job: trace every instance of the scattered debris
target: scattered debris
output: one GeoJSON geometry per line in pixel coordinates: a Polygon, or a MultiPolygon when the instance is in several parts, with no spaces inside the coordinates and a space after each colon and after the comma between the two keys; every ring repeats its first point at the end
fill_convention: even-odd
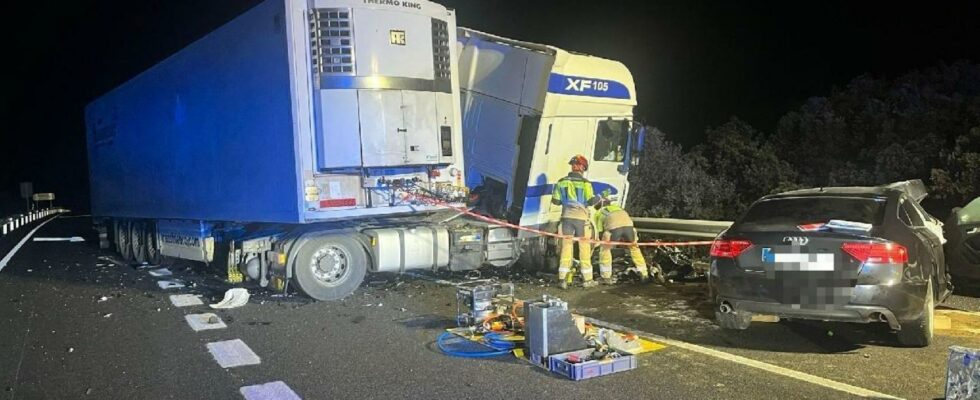
{"type": "Polygon", "coordinates": [[[175,280],[161,280],[156,282],[160,288],[165,290],[186,287],[182,282],[175,280]]]}
{"type": "Polygon", "coordinates": [[[105,313],[107,314],[103,314],[103,318],[109,318],[114,314],[110,313],[105,313]]]}
{"type": "Polygon", "coordinates": [[[151,276],[156,277],[172,276],[173,275],[171,271],[167,268],[158,268],[160,269],[149,270],[148,272],[151,276]]]}
{"type": "Polygon", "coordinates": [[[73,347],[69,347],[67,350],[68,353],[72,353],[74,352],[74,348],[73,347]]]}
{"type": "Polygon", "coordinates": [[[211,308],[218,309],[228,309],[240,307],[246,305],[250,297],[250,295],[246,288],[234,288],[226,291],[223,299],[218,303],[209,305],[211,308]]]}
{"type": "Polygon", "coordinates": [[[282,381],[277,381],[259,385],[245,386],[240,388],[240,392],[246,400],[300,400],[300,397],[282,381]]]}
{"type": "Polygon", "coordinates": [[[104,302],[110,299],[106,296],[101,296],[98,300],[97,302],[104,302]]]}

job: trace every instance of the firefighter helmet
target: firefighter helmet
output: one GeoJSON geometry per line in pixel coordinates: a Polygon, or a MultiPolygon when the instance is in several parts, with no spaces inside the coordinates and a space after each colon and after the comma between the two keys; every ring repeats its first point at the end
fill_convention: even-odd
{"type": "Polygon", "coordinates": [[[582,171],[588,171],[589,163],[586,157],[580,154],[573,156],[569,161],[569,165],[574,166],[572,167],[579,166],[582,171]]]}

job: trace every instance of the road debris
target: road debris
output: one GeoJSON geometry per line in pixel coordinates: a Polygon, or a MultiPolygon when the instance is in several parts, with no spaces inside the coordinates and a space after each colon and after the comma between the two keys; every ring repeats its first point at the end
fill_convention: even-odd
{"type": "Polygon", "coordinates": [[[157,269],[149,270],[148,272],[151,276],[156,277],[172,276],[173,275],[171,271],[167,268],[161,268],[157,269]]]}
{"type": "Polygon", "coordinates": [[[212,309],[228,309],[240,307],[245,305],[249,302],[250,295],[246,288],[234,288],[226,291],[222,300],[218,303],[209,305],[212,309]]]}
{"type": "Polygon", "coordinates": [[[195,332],[205,330],[222,329],[228,327],[216,314],[210,313],[204,313],[200,314],[189,314],[184,316],[189,325],[195,332]]]}
{"type": "Polygon", "coordinates": [[[199,295],[189,294],[181,294],[179,295],[170,295],[169,298],[172,304],[176,307],[185,307],[203,305],[203,301],[201,299],[199,295]]]}
{"type": "Polygon", "coordinates": [[[175,280],[161,280],[156,282],[160,288],[165,290],[186,287],[181,281],[175,280]]]}

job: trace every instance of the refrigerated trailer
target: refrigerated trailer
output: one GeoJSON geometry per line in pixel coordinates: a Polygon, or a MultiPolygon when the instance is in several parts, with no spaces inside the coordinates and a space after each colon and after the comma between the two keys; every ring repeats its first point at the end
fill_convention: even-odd
{"type": "MultiPolygon", "coordinates": [[[[89,104],[86,113],[93,215],[107,239],[125,259],[152,262],[167,256],[226,267],[229,281],[249,280],[282,292],[292,285],[311,297],[323,300],[339,299],[355,291],[367,273],[431,269],[465,270],[514,263],[525,244],[513,229],[464,217],[446,207],[461,207],[469,197],[466,162],[465,137],[508,133],[462,128],[457,30],[454,11],[427,1],[349,0],[267,0],[89,104]]],[[[572,100],[582,93],[554,93],[572,100]]],[[[483,82],[468,75],[468,86],[483,82]]],[[[523,164],[512,164],[514,170],[526,169],[523,164]]],[[[555,133],[570,128],[557,125],[555,133]]]]}

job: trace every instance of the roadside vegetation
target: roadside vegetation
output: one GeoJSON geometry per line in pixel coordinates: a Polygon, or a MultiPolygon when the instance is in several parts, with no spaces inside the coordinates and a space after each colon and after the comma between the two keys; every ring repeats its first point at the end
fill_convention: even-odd
{"type": "Polygon", "coordinates": [[[782,115],[773,132],[762,132],[736,117],[719,126],[707,129],[705,142],[686,151],[668,140],[664,132],[655,129],[647,134],[640,165],[631,176],[630,212],[637,216],[732,220],[742,213],[753,201],[764,195],[802,187],[877,185],[909,179],[922,179],[931,191],[924,205],[935,217],[944,218],[954,206],[962,206],[980,194],[980,63],[958,62],[911,72],[893,79],[865,75],[855,78],[843,88],[834,88],[828,96],[810,98],[797,109],[782,115]]]}

